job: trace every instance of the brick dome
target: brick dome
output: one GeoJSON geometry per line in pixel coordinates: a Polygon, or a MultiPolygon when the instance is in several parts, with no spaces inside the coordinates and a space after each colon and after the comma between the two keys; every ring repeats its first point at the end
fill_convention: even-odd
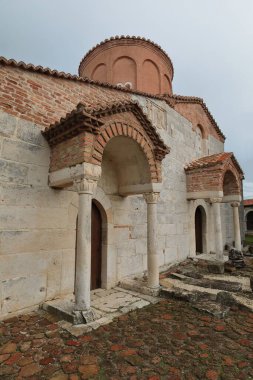
{"type": "Polygon", "coordinates": [[[94,80],[111,84],[151,94],[172,94],[173,65],[166,52],[162,50],[160,46],[149,40],[138,37],[123,36],[119,37],[117,36],[106,40],[97,45],[88,52],[81,61],[79,68],[79,75],[82,77],[87,77],[94,80]]]}

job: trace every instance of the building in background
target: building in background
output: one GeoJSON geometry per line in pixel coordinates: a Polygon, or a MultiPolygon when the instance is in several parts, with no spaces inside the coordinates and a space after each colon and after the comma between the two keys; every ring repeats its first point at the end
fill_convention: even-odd
{"type": "Polygon", "coordinates": [[[248,199],[243,201],[244,208],[245,224],[245,232],[248,233],[253,234],[253,199],[248,199]]]}

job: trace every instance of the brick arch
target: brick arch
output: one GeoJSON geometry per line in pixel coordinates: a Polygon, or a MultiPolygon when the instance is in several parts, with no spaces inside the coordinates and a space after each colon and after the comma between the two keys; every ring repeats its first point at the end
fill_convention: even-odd
{"type": "Polygon", "coordinates": [[[94,142],[94,147],[92,157],[92,163],[97,165],[101,165],[104,150],[107,144],[112,138],[120,136],[128,137],[138,143],[146,158],[149,166],[150,172],[151,182],[161,182],[161,162],[157,160],[155,156],[153,144],[144,130],[139,127],[134,125],[130,125],[123,122],[116,121],[106,125],[100,129],[102,130],[94,142]]]}

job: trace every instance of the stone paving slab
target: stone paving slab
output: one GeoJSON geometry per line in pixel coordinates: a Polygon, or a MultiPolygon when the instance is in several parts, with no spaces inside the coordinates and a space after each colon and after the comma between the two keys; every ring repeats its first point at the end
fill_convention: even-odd
{"type": "MultiPolygon", "coordinates": [[[[50,311],[54,307],[58,311],[65,310],[65,318],[61,323],[61,327],[67,329],[72,335],[78,336],[86,332],[96,329],[100,326],[110,323],[115,318],[130,311],[159,302],[158,298],[128,290],[122,289],[120,287],[116,287],[108,290],[102,289],[96,289],[91,292],[91,308],[96,316],[96,320],[86,324],[73,325],[70,318],[66,318],[71,315],[74,305],[74,299],[72,295],[65,298],[46,302],[43,306],[44,310],[50,311]]],[[[56,313],[61,317],[64,313],[56,313]]]]}
{"type": "Polygon", "coordinates": [[[229,314],[222,320],[197,311],[189,303],[173,300],[163,300],[156,304],[151,304],[147,306],[119,316],[110,323],[76,337],[62,327],[61,322],[42,310],[10,319],[0,323],[0,380],[20,380],[24,379],[37,380],[81,380],[85,379],[106,380],[115,380],[119,379],[134,380],[247,380],[253,379],[253,313],[233,307],[229,314]]]}

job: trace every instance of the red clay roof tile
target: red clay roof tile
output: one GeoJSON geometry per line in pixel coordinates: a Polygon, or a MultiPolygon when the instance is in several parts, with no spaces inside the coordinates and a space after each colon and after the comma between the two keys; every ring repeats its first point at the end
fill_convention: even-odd
{"type": "Polygon", "coordinates": [[[243,201],[244,206],[253,206],[253,199],[247,199],[243,201]]]}
{"type": "Polygon", "coordinates": [[[231,159],[237,168],[239,172],[243,177],[243,172],[240,166],[233,153],[231,152],[222,152],[220,153],[208,156],[202,157],[198,159],[191,162],[185,166],[185,171],[187,172],[192,170],[210,167],[225,163],[227,160],[231,158],[231,159]]]}

